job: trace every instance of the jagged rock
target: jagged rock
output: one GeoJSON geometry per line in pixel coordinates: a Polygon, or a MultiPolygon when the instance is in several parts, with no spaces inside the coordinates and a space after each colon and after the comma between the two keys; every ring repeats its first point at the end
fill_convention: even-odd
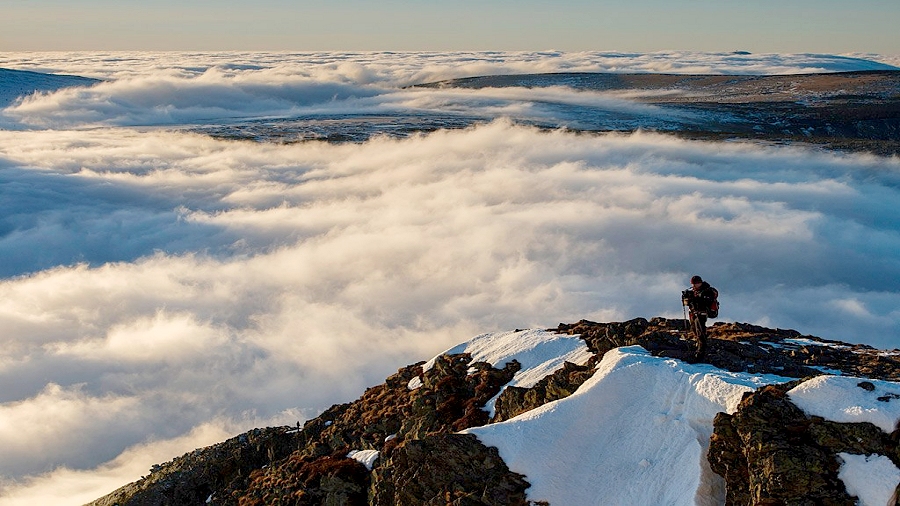
{"type": "Polygon", "coordinates": [[[491,421],[493,423],[503,421],[552,401],[564,398],[570,395],[593,374],[593,370],[596,365],[596,356],[584,365],[579,365],[565,362],[562,368],[538,382],[534,387],[524,388],[512,386],[505,389],[495,402],[495,414],[491,421]]]}
{"type": "Polygon", "coordinates": [[[839,423],[825,420],[820,417],[810,417],[811,422],[809,427],[810,435],[818,445],[836,453],[846,453],[862,455],[881,454],[889,457],[900,468],[900,456],[896,453],[900,447],[886,434],[879,428],[870,423],[839,423]]]}
{"type": "Polygon", "coordinates": [[[287,456],[296,449],[300,436],[298,432],[287,427],[255,429],[219,444],[196,450],[160,466],[155,466],[149,475],[134,483],[125,486],[106,496],[90,503],[89,506],[105,506],[122,505],[151,506],[190,504],[203,504],[214,491],[228,487],[241,486],[252,471],[287,456]]]}
{"type": "Polygon", "coordinates": [[[334,504],[356,504],[361,490],[366,490],[369,486],[357,476],[331,475],[337,462],[344,461],[337,469],[348,468],[347,459],[339,459],[353,449],[378,449],[388,459],[397,448],[405,448],[404,441],[410,442],[433,434],[453,432],[488,422],[487,413],[481,409],[520,368],[516,361],[499,371],[484,363],[470,364],[472,358],[466,354],[437,357],[432,368],[423,373],[421,363],[402,369],[378,386],[369,388],[361,398],[353,403],[333,406],[319,417],[304,426],[304,444],[295,454],[253,477],[247,490],[230,490],[222,503],[243,505],[245,501],[265,497],[267,490],[271,497],[305,497],[309,504],[324,504],[342,497],[351,502],[338,502],[334,504]],[[413,390],[408,388],[409,381],[418,375],[422,378],[421,386],[413,390]],[[291,477],[303,468],[302,480],[291,477]],[[327,486],[333,488],[338,485],[338,492],[321,488],[327,486]]]}
{"type": "Polygon", "coordinates": [[[712,470],[726,478],[726,505],[786,504],[831,504],[852,506],[856,501],[847,494],[838,477],[839,464],[833,455],[817,445],[808,434],[809,420],[802,411],[787,400],[785,391],[772,387],[766,387],[745,398],[734,416],[721,413],[716,416],[708,457],[712,470]]]}
{"type": "Polygon", "coordinates": [[[384,384],[369,388],[356,402],[332,406],[315,419],[308,421],[303,428],[303,440],[299,450],[302,456],[319,457],[329,455],[342,448],[357,449],[380,449],[386,437],[398,433],[406,416],[406,411],[411,402],[411,392],[407,386],[410,380],[422,373],[421,362],[401,369],[393,375],[387,378],[384,384]]]}
{"type": "MultiPolygon", "coordinates": [[[[574,393],[593,373],[604,353],[620,346],[640,345],[656,356],[694,361],[694,346],[683,320],[637,318],[626,322],[560,324],[556,331],[580,336],[595,355],[583,365],[567,363],[529,388],[509,387],[496,399],[494,420],[489,420],[484,405],[509,383],[521,366],[514,360],[499,370],[486,363],[472,363],[469,354],[439,356],[427,372],[421,362],[404,368],[351,403],[335,405],[300,428],[257,429],[217,445],[194,451],[158,467],[148,476],[90,504],[99,506],[126,505],[203,504],[251,505],[256,504],[527,504],[527,478],[511,472],[493,449],[484,447],[474,436],[453,434],[463,429],[504,420],[574,393]],[[372,471],[347,456],[350,450],[376,450],[380,452],[372,471]]],[[[718,414],[708,456],[712,469],[727,479],[727,504],[855,504],[837,478],[839,453],[886,455],[900,467],[899,430],[888,436],[871,424],[841,424],[806,415],[789,401],[785,393],[792,384],[766,387],[746,396],[734,415],[718,414]]],[[[771,329],[743,323],[717,323],[709,328],[709,351],[701,360],[726,370],[807,378],[832,370],[855,376],[900,381],[900,353],[890,353],[864,346],[828,341],[791,330],[771,329]]],[[[874,384],[860,380],[859,388],[872,391],[874,384]]]]}
{"type": "Polygon", "coordinates": [[[800,382],[796,381],[781,385],[770,385],[746,395],[733,415],[720,413],[716,416],[708,456],[712,470],[723,476],[726,482],[726,505],[796,504],[801,505],[856,505],[856,498],[850,496],[838,476],[840,464],[837,454],[843,452],[855,454],[879,454],[888,456],[896,465],[900,463],[897,442],[871,423],[838,423],[807,415],[790,401],[786,393],[800,382]]]}
{"type": "Polygon", "coordinates": [[[303,457],[295,453],[277,466],[255,471],[251,476],[250,483],[246,490],[226,491],[226,497],[220,502],[231,502],[236,499],[241,506],[265,506],[279,504],[303,506],[310,505],[331,505],[354,506],[367,504],[367,493],[369,486],[369,472],[361,463],[341,455],[318,457],[303,457]]]}
{"type": "Polygon", "coordinates": [[[530,486],[521,475],[511,472],[499,455],[496,448],[484,446],[473,434],[434,434],[419,440],[407,441],[396,448],[387,462],[373,471],[373,496],[371,504],[381,506],[452,505],[456,506],[479,505],[528,505],[525,490],[530,486]]]}
{"type": "Polygon", "coordinates": [[[422,386],[412,392],[410,401],[403,411],[404,421],[399,434],[407,438],[420,438],[431,433],[458,431],[471,427],[488,423],[488,414],[481,408],[500,391],[501,387],[510,381],[521,365],[515,361],[510,363],[502,370],[492,368],[489,364],[481,363],[470,364],[471,358],[468,354],[440,357],[436,360],[433,368],[423,375],[422,386]],[[470,367],[474,370],[469,374],[470,367]]]}
{"type": "Polygon", "coordinates": [[[369,388],[358,400],[352,403],[332,406],[320,416],[304,425],[299,452],[304,456],[328,456],[340,448],[381,450],[387,437],[406,438],[419,438],[430,433],[450,432],[487,423],[487,413],[481,409],[488,400],[497,394],[502,386],[509,382],[520,366],[515,361],[501,370],[484,363],[469,364],[472,358],[465,354],[438,357],[431,369],[423,373],[421,363],[403,368],[386,380],[384,384],[369,388]],[[423,385],[412,391],[408,386],[410,380],[421,375],[423,385]]]}
{"type": "Polygon", "coordinates": [[[638,338],[648,329],[649,323],[645,318],[637,318],[626,322],[602,323],[593,322],[586,320],[582,320],[575,324],[559,324],[557,331],[571,335],[579,334],[585,340],[590,351],[601,355],[610,350],[618,347],[638,344],[638,338]]]}
{"type": "Polygon", "coordinates": [[[368,486],[355,475],[361,466],[355,461],[344,458],[350,449],[377,449],[389,456],[392,449],[406,439],[418,439],[434,433],[449,433],[488,422],[488,415],[482,408],[519,369],[518,362],[509,363],[504,369],[495,369],[484,363],[469,364],[471,357],[464,354],[438,357],[432,369],[423,373],[421,363],[402,368],[381,385],[370,388],[355,402],[333,406],[299,430],[288,427],[254,430],[221,444],[187,454],[159,467],[150,475],[92,503],[97,506],[135,505],[202,504],[209,498],[211,504],[266,504],[270,499],[292,504],[324,504],[331,501],[351,505],[368,486]],[[414,390],[408,388],[409,380],[422,376],[422,386],[414,390]]]}

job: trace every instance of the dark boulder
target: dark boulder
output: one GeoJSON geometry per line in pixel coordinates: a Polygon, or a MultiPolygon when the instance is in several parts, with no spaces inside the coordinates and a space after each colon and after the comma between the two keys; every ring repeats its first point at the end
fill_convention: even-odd
{"type": "Polygon", "coordinates": [[[871,423],[838,423],[807,415],[790,401],[786,392],[800,382],[796,381],[781,385],[770,385],[746,395],[733,415],[720,413],[716,416],[708,454],[708,459],[714,472],[724,477],[726,482],[726,505],[796,504],[801,505],[856,505],[856,498],[849,495],[838,475],[841,463],[837,453],[886,455],[898,465],[897,442],[871,423]]]}
{"type": "Polygon", "coordinates": [[[484,446],[473,434],[434,434],[418,440],[409,440],[396,447],[387,461],[373,471],[373,496],[371,504],[380,506],[463,505],[528,505],[525,490],[530,486],[522,475],[511,472],[499,455],[496,448],[484,446]]]}
{"type": "Polygon", "coordinates": [[[507,420],[519,414],[529,411],[546,403],[567,397],[576,391],[579,386],[592,376],[596,361],[596,356],[583,366],[564,361],[563,367],[541,380],[531,388],[524,388],[512,386],[508,387],[503,391],[495,402],[495,414],[491,421],[492,423],[507,420]]]}
{"type": "MultiPolygon", "coordinates": [[[[303,506],[322,505],[362,506],[366,505],[369,485],[369,473],[364,465],[341,454],[321,457],[303,457],[295,453],[278,465],[255,471],[251,476],[249,486],[245,489],[231,492],[231,499],[236,499],[239,506],[265,506],[277,504],[303,506]]],[[[218,500],[214,502],[233,502],[226,500],[218,500]]]]}

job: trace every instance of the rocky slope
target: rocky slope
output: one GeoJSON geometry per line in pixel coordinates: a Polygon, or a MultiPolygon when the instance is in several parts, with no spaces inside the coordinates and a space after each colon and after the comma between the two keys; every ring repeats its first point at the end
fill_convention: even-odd
{"type": "MultiPolygon", "coordinates": [[[[257,429],[154,467],[149,475],[90,504],[94,505],[229,504],[371,504],[382,505],[445,504],[464,505],[537,504],[529,495],[530,479],[511,470],[494,447],[485,446],[477,436],[459,431],[525,416],[543,405],[569,397],[590,379],[609,350],[638,344],[656,357],[696,363],[682,320],[638,319],[625,322],[560,324],[553,332],[578,339],[587,350],[578,363],[566,362],[537,381],[508,385],[524,366],[519,360],[507,360],[500,369],[485,361],[472,361],[472,353],[444,353],[430,362],[406,366],[352,403],[335,405],[303,426],[257,429]]],[[[729,504],[856,504],[856,498],[840,479],[840,454],[884,456],[900,468],[900,435],[894,419],[890,431],[867,422],[841,423],[810,415],[791,401],[790,391],[808,379],[826,374],[853,376],[861,394],[879,395],[877,401],[892,406],[900,401],[900,384],[895,391],[883,392],[883,381],[900,381],[900,353],[829,341],[795,332],[738,323],[718,323],[710,328],[710,351],[702,361],[708,369],[784,378],[783,382],[748,391],[733,412],[716,414],[707,457],[710,469],[723,478],[725,486],[715,500],[729,504]]]]}

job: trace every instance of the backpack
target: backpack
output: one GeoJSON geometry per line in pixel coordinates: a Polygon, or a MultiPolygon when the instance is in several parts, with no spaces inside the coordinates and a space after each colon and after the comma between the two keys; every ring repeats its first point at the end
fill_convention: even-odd
{"type": "Polygon", "coordinates": [[[710,318],[717,318],[718,316],[720,306],[717,299],[718,295],[718,291],[715,288],[711,287],[710,288],[713,294],[713,299],[710,303],[708,308],[707,315],[710,318]]]}

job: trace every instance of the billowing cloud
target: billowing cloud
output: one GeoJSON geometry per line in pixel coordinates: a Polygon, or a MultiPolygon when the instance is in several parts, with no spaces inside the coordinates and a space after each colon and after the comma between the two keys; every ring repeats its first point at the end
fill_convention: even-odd
{"type": "MultiPolygon", "coordinates": [[[[682,314],[679,295],[691,274],[701,274],[721,291],[722,320],[751,322],[884,347],[899,347],[900,308],[900,160],[787,147],[683,141],[657,134],[592,135],[542,131],[500,120],[465,129],[394,139],[380,136],[362,144],[277,144],[219,140],[193,133],[147,128],[83,128],[80,106],[135,86],[154,89],[154,69],[100,87],[45,96],[47,117],[70,119],[74,129],[0,130],[0,425],[0,504],[79,503],[146,473],[149,465],[256,425],[299,422],[334,403],[351,400],[395,370],[485,331],[550,326],[583,318],[601,321],[682,314]],[[85,485],[76,496],[58,497],[75,480],[85,485]]],[[[410,90],[382,91],[378,70],[335,65],[333,72],[356,73],[354,79],[317,81],[326,89],[381,90],[355,99],[374,107],[435,109],[448,102],[524,107],[537,96],[521,90],[420,94],[410,90]]],[[[228,104],[229,85],[237,98],[267,103],[280,88],[294,108],[303,93],[225,74],[255,71],[237,68],[216,71],[213,88],[202,88],[212,103],[228,104]]],[[[136,118],[214,75],[204,70],[170,78],[178,90],[160,84],[157,97],[137,107],[136,118]]],[[[586,108],[605,98],[551,89],[548,98],[586,108]]]]}

